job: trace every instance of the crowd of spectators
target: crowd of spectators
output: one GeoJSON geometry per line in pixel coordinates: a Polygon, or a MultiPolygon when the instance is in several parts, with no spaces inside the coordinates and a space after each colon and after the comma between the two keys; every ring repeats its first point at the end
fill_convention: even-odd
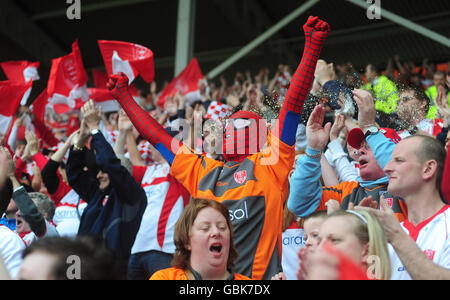
{"type": "MultiPolygon", "coordinates": [[[[37,279],[384,279],[450,279],[450,205],[450,164],[446,158],[450,135],[450,63],[435,64],[426,59],[419,65],[394,56],[384,67],[369,63],[360,71],[350,63],[336,64],[316,58],[317,64],[300,63],[299,69],[310,67],[315,71],[300,108],[288,109],[299,74],[281,63],[275,71],[263,66],[258,73],[238,72],[231,81],[222,76],[217,82],[206,79],[198,82],[198,96],[189,99],[180,93],[167,97],[163,107],[158,105],[161,92],[154,81],[141,95],[134,109],[121,100],[122,110],[104,114],[91,99],[80,110],[61,115],[47,110],[45,124],[40,124],[27,106],[20,106],[9,134],[1,138],[0,161],[0,255],[2,278],[37,279]],[[223,135],[231,124],[238,133],[232,141],[234,153],[222,151],[229,142],[223,135]],[[266,125],[250,131],[250,140],[240,140],[239,128],[251,128],[253,119],[266,125]],[[79,257],[82,273],[70,272],[69,256],[79,257]],[[153,122],[150,127],[144,118],[141,127],[137,124],[142,112],[153,122]],[[260,163],[275,153],[279,156],[276,163],[260,163]]],[[[111,94],[119,100],[127,92],[120,87],[125,77],[110,81],[111,94]]],[[[322,23],[316,23],[317,32],[328,32],[322,23]]]]}

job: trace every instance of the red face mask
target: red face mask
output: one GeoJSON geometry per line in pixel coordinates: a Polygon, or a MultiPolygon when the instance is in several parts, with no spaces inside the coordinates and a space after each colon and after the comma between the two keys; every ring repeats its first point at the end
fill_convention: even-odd
{"type": "Polygon", "coordinates": [[[246,111],[238,111],[227,119],[225,126],[225,133],[223,141],[223,155],[226,161],[231,161],[242,162],[247,157],[260,151],[262,146],[266,143],[267,137],[267,127],[264,120],[260,116],[255,113],[246,111]]]}

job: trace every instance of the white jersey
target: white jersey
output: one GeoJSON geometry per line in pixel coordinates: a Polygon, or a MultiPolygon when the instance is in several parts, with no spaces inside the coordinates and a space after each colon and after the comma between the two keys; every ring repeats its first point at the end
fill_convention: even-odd
{"type": "MultiPolygon", "coordinates": [[[[437,213],[432,217],[422,222],[415,227],[407,220],[401,223],[403,230],[415,241],[417,245],[429,259],[433,261],[435,264],[450,270],[450,205],[446,205],[437,213]]],[[[411,278],[404,266],[391,245],[389,245],[392,266],[393,270],[391,280],[407,280],[411,278]]]]}
{"type": "Polygon", "coordinates": [[[22,253],[25,248],[25,244],[23,240],[13,231],[6,226],[0,225],[0,254],[4,261],[6,267],[12,279],[16,278],[22,263],[22,253]]]}
{"type": "Polygon", "coordinates": [[[170,166],[167,164],[154,164],[147,167],[146,171],[141,183],[147,195],[147,206],[143,215],[140,227],[131,251],[132,254],[155,250],[167,253],[175,253],[174,236],[174,228],[185,206],[189,202],[190,196],[183,186],[170,175],[170,166]]]}
{"type": "Polygon", "coordinates": [[[33,242],[39,239],[42,239],[46,237],[55,237],[59,236],[55,226],[47,221],[46,219],[45,221],[46,226],[46,230],[45,232],[41,237],[37,237],[35,233],[31,232],[28,233],[23,236],[23,238],[22,238],[26,245],[26,246],[30,246],[33,242]]]}
{"type": "Polygon", "coordinates": [[[298,251],[305,245],[304,230],[296,226],[291,226],[282,233],[282,264],[283,272],[288,280],[297,280],[297,273],[299,266],[299,262],[298,251]]]}
{"type": "Polygon", "coordinates": [[[78,194],[72,189],[61,199],[61,200],[55,210],[53,221],[60,236],[70,237],[74,237],[77,235],[80,223],[80,218],[83,212],[87,205],[87,203],[81,200],[78,194]]]}

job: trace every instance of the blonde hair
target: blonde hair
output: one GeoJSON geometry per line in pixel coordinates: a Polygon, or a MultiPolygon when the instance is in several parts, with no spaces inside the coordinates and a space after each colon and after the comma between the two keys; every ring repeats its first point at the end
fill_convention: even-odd
{"type": "Polygon", "coordinates": [[[334,212],[327,217],[328,218],[336,216],[347,216],[355,220],[355,227],[354,233],[362,244],[369,244],[368,253],[368,257],[377,257],[379,262],[377,271],[375,275],[378,275],[376,279],[389,280],[391,276],[392,268],[387,245],[387,239],[382,225],[374,215],[364,210],[356,209],[350,212],[341,210],[334,212]]]}

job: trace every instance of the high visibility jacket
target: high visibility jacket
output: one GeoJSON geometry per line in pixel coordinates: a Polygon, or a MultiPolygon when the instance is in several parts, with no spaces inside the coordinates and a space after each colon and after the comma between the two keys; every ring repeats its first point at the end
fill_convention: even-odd
{"type": "Polygon", "coordinates": [[[367,84],[362,88],[369,91],[373,91],[375,99],[375,106],[376,110],[381,111],[387,114],[393,113],[395,111],[398,99],[398,91],[396,85],[384,75],[382,75],[376,79],[371,83],[367,84]]]}

